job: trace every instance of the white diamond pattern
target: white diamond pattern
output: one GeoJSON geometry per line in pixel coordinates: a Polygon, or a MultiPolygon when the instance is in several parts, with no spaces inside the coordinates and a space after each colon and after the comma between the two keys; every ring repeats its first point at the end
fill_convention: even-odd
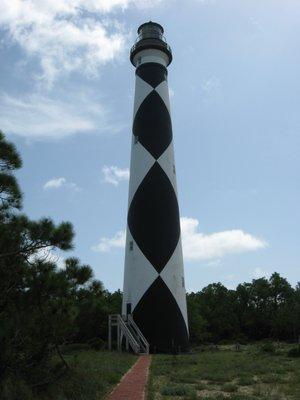
{"type": "MultiPolygon", "coordinates": [[[[136,306],[143,295],[159,275],[160,275],[174,297],[180,309],[188,330],[185,290],[183,283],[184,276],[181,237],[172,255],[163,270],[158,274],[156,270],[144,255],[130,233],[129,227],[127,225],[126,253],[124,283],[124,294],[126,293],[127,297],[123,303],[123,313],[125,313],[126,302],[131,302],[133,311],[136,306]],[[133,244],[133,251],[127,251],[131,241],[133,244]],[[125,279],[130,276],[131,278],[130,282],[125,279]]],[[[130,172],[131,171],[129,190],[129,207],[136,191],[146,175],[155,162],[155,158],[133,137],[130,172]]],[[[172,140],[169,146],[157,161],[168,177],[173,187],[177,198],[177,193],[176,174],[174,162],[174,156],[173,143],[172,140]]],[[[136,75],[136,85],[134,109],[134,117],[146,97],[154,90],[152,86],[136,75]]],[[[166,81],[163,81],[154,89],[159,94],[170,113],[170,107],[168,85],[166,81]]]]}
{"type": "Polygon", "coordinates": [[[176,300],[178,305],[185,320],[187,326],[188,326],[187,315],[186,303],[185,298],[184,275],[182,259],[182,248],[181,239],[180,237],[176,248],[168,263],[166,265],[160,275],[170,290],[176,300]]]}
{"type": "Polygon", "coordinates": [[[170,114],[170,108],[169,93],[167,81],[164,80],[164,81],[159,84],[155,89],[155,90],[160,96],[164,102],[170,114]]]}
{"type": "Polygon", "coordinates": [[[154,158],[139,142],[135,142],[135,138],[133,137],[132,149],[130,170],[131,172],[129,188],[129,200],[128,204],[130,205],[133,197],[136,191],[146,175],[155,162],[154,158]]]}
{"type": "Polygon", "coordinates": [[[146,97],[154,90],[153,87],[146,82],[138,76],[136,76],[135,96],[134,105],[134,109],[133,118],[134,118],[140,106],[146,97]]]}
{"type": "Polygon", "coordinates": [[[123,314],[127,314],[125,309],[127,301],[132,304],[132,312],[136,306],[143,295],[150,286],[159,275],[157,272],[139,248],[139,247],[133,238],[128,227],[127,226],[127,230],[126,245],[128,250],[132,245],[132,250],[126,252],[125,266],[128,270],[125,271],[124,280],[124,291],[127,297],[123,303],[123,314]],[[134,287],[132,284],[132,277],[134,277],[134,287]],[[127,280],[131,277],[129,281],[127,280]]]}
{"type": "Polygon", "coordinates": [[[157,160],[161,167],[167,175],[173,187],[177,198],[177,192],[176,173],[174,159],[174,155],[173,142],[172,140],[170,144],[168,147],[165,151],[159,158],[158,160],[157,160]]]}

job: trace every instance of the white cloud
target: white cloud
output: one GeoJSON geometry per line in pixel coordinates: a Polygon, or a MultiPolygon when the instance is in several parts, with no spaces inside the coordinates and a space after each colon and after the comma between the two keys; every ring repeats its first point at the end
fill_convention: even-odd
{"type": "Polygon", "coordinates": [[[0,26],[5,32],[6,43],[18,44],[28,57],[37,57],[40,62],[42,72],[38,78],[43,79],[50,87],[60,74],[79,70],[90,76],[97,74],[99,67],[114,59],[124,51],[128,35],[120,23],[110,18],[108,13],[112,12],[116,9],[126,9],[131,3],[144,8],[159,3],[159,1],[131,0],[33,0],[29,1],[19,0],[0,0],[0,26]]]}
{"type": "Polygon", "coordinates": [[[80,189],[75,183],[71,182],[67,182],[67,181],[64,177],[60,177],[58,178],[54,178],[46,182],[43,186],[44,190],[55,189],[62,188],[66,188],[71,189],[75,191],[80,191],[80,189]]]}
{"type": "MultiPolygon", "coordinates": [[[[210,234],[205,234],[198,232],[198,227],[199,223],[197,219],[181,217],[181,227],[183,250],[184,259],[187,261],[198,261],[209,260],[208,266],[219,266],[222,258],[227,255],[262,249],[266,247],[267,243],[263,240],[253,236],[240,230],[230,230],[218,232],[210,234]]],[[[112,238],[102,237],[99,244],[92,247],[92,250],[102,252],[109,252],[114,248],[125,248],[125,231],[118,231],[112,238]]]]}
{"type": "Polygon", "coordinates": [[[66,179],[62,177],[60,178],[54,178],[46,182],[43,187],[45,189],[53,189],[58,188],[62,186],[66,183],[66,179]]]}
{"type": "Polygon", "coordinates": [[[27,138],[36,139],[58,139],[78,133],[95,132],[99,131],[99,126],[101,126],[101,132],[110,131],[119,131],[117,124],[109,122],[109,114],[105,108],[92,95],[88,96],[81,93],[72,93],[72,99],[66,97],[64,101],[37,94],[34,95],[16,98],[0,92],[0,107],[2,112],[0,114],[0,123],[1,129],[5,132],[27,138]]]}
{"type": "Polygon", "coordinates": [[[198,231],[199,221],[196,219],[183,217],[181,220],[181,227],[184,258],[187,260],[200,260],[219,259],[229,254],[233,254],[256,250],[264,248],[267,246],[265,241],[241,230],[236,229],[218,232],[210,234],[205,234],[198,231]]]}
{"type": "MultiPolygon", "coordinates": [[[[0,92],[0,126],[3,131],[32,140],[59,139],[78,133],[105,132],[116,133],[125,126],[111,119],[109,111],[110,106],[104,97],[100,85],[97,90],[84,88],[84,92],[69,91],[66,76],[72,72],[79,73],[87,77],[97,77],[103,66],[125,54],[133,40],[132,34],[117,18],[115,11],[121,11],[129,7],[152,7],[165,0],[36,0],[0,0],[0,29],[2,46],[17,46],[22,50],[16,63],[18,74],[23,73],[27,84],[35,86],[30,89],[31,96],[19,91],[17,96],[0,92]],[[53,91],[49,91],[60,77],[63,84],[55,86],[53,91]]],[[[80,82],[76,75],[76,81],[80,82]]]]}
{"type": "Polygon", "coordinates": [[[126,235],[125,231],[119,231],[111,238],[104,237],[100,238],[99,244],[96,245],[91,247],[92,250],[96,252],[110,252],[112,249],[117,248],[124,248],[125,246],[125,241],[126,235]]]}
{"type": "Polygon", "coordinates": [[[121,181],[125,181],[129,179],[129,170],[128,168],[122,169],[116,166],[107,166],[105,164],[102,168],[103,180],[106,183],[113,184],[111,185],[118,186],[121,181]]]}

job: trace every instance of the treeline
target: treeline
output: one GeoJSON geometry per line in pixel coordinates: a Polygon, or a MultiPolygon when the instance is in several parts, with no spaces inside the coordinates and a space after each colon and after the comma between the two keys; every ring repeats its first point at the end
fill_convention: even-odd
{"type": "Polygon", "coordinates": [[[191,293],[187,296],[191,341],[195,343],[229,341],[243,342],[269,339],[295,342],[299,340],[300,330],[300,282],[294,289],[287,280],[275,272],[269,279],[263,278],[255,279],[250,283],[239,284],[235,290],[229,290],[220,283],[211,284],[196,293],[191,293]]]}
{"type": "MultiPolygon", "coordinates": [[[[91,267],[83,264],[76,258],[65,258],[65,269],[57,268],[54,255],[56,250],[67,251],[72,249],[74,234],[72,226],[68,221],[55,224],[50,218],[43,218],[37,221],[32,220],[22,212],[22,193],[14,174],[22,165],[21,159],[14,145],[6,140],[0,130],[0,399],[23,399],[30,398],[31,391],[35,391],[54,381],[68,371],[69,367],[63,356],[63,348],[71,344],[82,343],[96,349],[104,348],[107,340],[107,319],[109,314],[120,313],[122,297],[121,291],[110,293],[105,289],[100,281],[94,279],[91,267]]],[[[263,278],[239,285],[236,290],[229,290],[219,283],[210,285],[196,293],[191,293],[187,295],[191,342],[197,344],[208,342],[255,340],[267,338],[296,341],[300,332],[300,285],[294,288],[275,272],[269,280],[263,278]]]]}

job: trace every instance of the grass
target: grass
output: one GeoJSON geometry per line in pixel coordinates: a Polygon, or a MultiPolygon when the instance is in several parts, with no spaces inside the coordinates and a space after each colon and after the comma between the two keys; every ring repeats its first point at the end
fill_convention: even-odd
{"type": "MultiPolygon", "coordinates": [[[[148,386],[148,400],[241,400],[300,400],[300,358],[289,356],[288,350],[292,347],[283,345],[274,352],[261,351],[261,346],[243,346],[242,350],[238,352],[229,346],[220,346],[219,352],[202,351],[198,353],[181,355],[153,355],[148,386]]],[[[132,354],[90,350],[74,346],[63,350],[66,360],[70,366],[70,371],[59,380],[34,395],[25,386],[20,388],[25,395],[4,397],[11,400],[102,400],[119,381],[122,376],[133,364],[138,358],[132,354]]],[[[17,388],[18,382],[14,381],[11,385],[11,393],[17,388]]]]}
{"type": "Polygon", "coordinates": [[[181,355],[157,355],[153,356],[148,387],[148,400],[190,400],[194,399],[211,400],[221,400],[225,399],[236,400],[300,400],[300,359],[287,356],[290,346],[282,344],[276,351],[261,351],[261,346],[243,346],[241,351],[237,352],[229,346],[220,346],[220,351],[216,352],[205,351],[200,353],[181,355]]]}
{"type": "Polygon", "coordinates": [[[68,354],[65,357],[71,368],[70,372],[61,379],[48,387],[46,391],[37,394],[34,400],[98,400],[103,399],[105,395],[111,391],[113,387],[117,384],[122,376],[133,364],[137,358],[133,355],[125,353],[108,352],[102,351],[75,351],[68,354]]]}

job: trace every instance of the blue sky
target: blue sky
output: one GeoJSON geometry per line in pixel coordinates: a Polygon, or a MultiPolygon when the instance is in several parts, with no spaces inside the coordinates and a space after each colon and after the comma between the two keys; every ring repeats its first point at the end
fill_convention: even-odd
{"type": "Polygon", "coordinates": [[[163,24],[167,39],[173,50],[174,59],[169,69],[169,79],[185,263],[186,286],[188,290],[198,290],[209,283],[220,281],[228,287],[278,271],[293,284],[299,281],[300,225],[299,197],[300,145],[300,85],[299,70],[300,4],[298,0],[242,0],[133,1],[129,0],[62,0],[58,3],[47,0],[2,0],[0,5],[1,53],[0,76],[0,127],[17,146],[22,155],[24,166],[18,175],[24,194],[24,210],[33,218],[50,215],[55,221],[70,220],[76,230],[75,250],[71,253],[92,266],[96,276],[111,290],[122,288],[124,251],[123,246],[126,221],[131,130],[134,88],[134,69],[129,61],[128,52],[135,39],[137,26],[150,19],[163,24]]]}

